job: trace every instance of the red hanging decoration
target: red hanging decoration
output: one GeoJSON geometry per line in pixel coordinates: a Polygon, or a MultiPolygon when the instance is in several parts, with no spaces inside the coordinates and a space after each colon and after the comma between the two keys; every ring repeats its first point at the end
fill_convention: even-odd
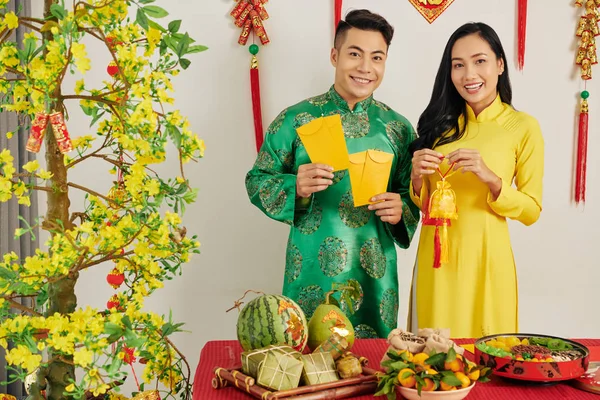
{"type": "MultiPolygon", "coordinates": [[[[584,12],[579,20],[576,35],[580,40],[575,62],[581,68],[580,75],[582,80],[586,81],[592,79],[592,66],[598,63],[595,39],[600,33],[598,26],[600,0],[575,0],[576,7],[583,7],[585,2],[584,12]]],[[[583,90],[580,95],[582,100],[581,101],[578,125],[577,142],[577,154],[575,176],[575,190],[574,199],[576,204],[585,203],[586,187],[587,141],[588,141],[588,103],[589,91],[583,90]]]]}
{"type": "Polygon", "coordinates": [[[341,19],[341,15],[342,5],[343,0],[334,0],[334,33],[341,19]]]}
{"type": "MultiPolygon", "coordinates": [[[[253,54],[251,63],[250,72],[252,103],[256,145],[257,152],[259,152],[263,142],[263,137],[262,114],[261,110],[260,87],[259,78],[258,61],[255,54],[253,54]]],[[[258,50],[258,46],[256,46],[256,50],[258,50]]]]}
{"type": "Polygon", "coordinates": [[[439,268],[449,260],[449,256],[448,229],[451,225],[451,220],[458,220],[458,212],[455,193],[446,179],[457,171],[453,171],[454,163],[452,163],[444,174],[437,170],[441,180],[436,183],[437,189],[432,192],[424,207],[423,225],[435,226],[434,243],[434,255],[433,268],[439,268]]]}
{"type": "Polygon", "coordinates": [[[120,311],[121,310],[120,303],[116,294],[115,294],[111,296],[111,297],[107,302],[107,309],[115,308],[120,311]]]}
{"type": "MultiPolygon", "coordinates": [[[[266,32],[263,22],[270,17],[263,5],[268,2],[268,0],[236,0],[237,2],[230,14],[234,20],[234,24],[241,29],[237,44],[246,45],[252,31],[263,46],[271,42],[266,32]]],[[[250,70],[251,95],[255,135],[255,139],[257,152],[260,151],[264,138],[262,118],[259,73],[257,56],[259,49],[258,44],[253,44],[249,46],[249,50],[252,55],[250,70]]]]}
{"type": "Polygon", "coordinates": [[[117,65],[114,61],[110,61],[110,62],[107,67],[107,73],[112,77],[113,77],[117,74],[119,70],[117,65]]]}
{"type": "Polygon", "coordinates": [[[586,185],[587,144],[588,136],[588,106],[587,99],[589,96],[589,92],[585,90],[581,94],[581,105],[579,117],[578,142],[577,153],[576,175],[575,190],[575,200],[576,204],[585,203],[586,185]]]}
{"type": "Polygon", "coordinates": [[[65,122],[64,117],[62,112],[55,112],[49,115],[49,119],[56,141],[58,147],[61,153],[65,153],[69,152],[73,150],[72,144],[68,130],[65,122]]]}
{"type": "Polygon", "coordinates": [[[38,153],[41,147],[47,128],[47,124],[49,119],[49,115],[45,113],[36,113],[35,117],[30,130],[30,135],[27,142],[26,146],[26,150],[34,153],[38,153]]]}
{"type": "Polygon", "coordinates": [[[518,69],[522,71],[524,66],[525,54],[526,33],[527,15],[527,0],[518,0],[518,69]]]}
{"type": "Polygon", "coordinates": [[[107,281],[114,289],[118,289],[123,283],[125,279],[124,273],[120,272],[119,272],[117,268],[113,268],[109,274],[107,276],[107,281]]]}

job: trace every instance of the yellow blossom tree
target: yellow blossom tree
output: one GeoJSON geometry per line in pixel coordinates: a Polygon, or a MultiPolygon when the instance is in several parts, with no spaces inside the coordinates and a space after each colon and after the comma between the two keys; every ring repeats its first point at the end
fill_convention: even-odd
{"type": "MultiPolygon", "coordinates": [[[[112,398],[127,377],[133,357],[145,363],[140,392],[147,385],[163,388],[162,398],[191,398],[190,366],[168,337],[183,325],[144,309],[144,299],[181,272],[181,267],[199,247],[195,236],[187,235],[179,215],[197,196],[185,177],[183,165],[203,157],[204,143],[190,129],[188,119],[168,107],[173,103],[171,78],[191,64],[187,56],[207,49],[180,31],[181,20],[163,22],[169,13],[151,0],[74,0],[71,5],[62,0],[44,0],[44,15],[38,18],[6,11],[8,0],[0,0],[0,111],[18,113],[21,126],[32,126],[49,115],[68,116],[69,108],[80,107],[89,118],[96,135],[73,137],[71,151],[57,121],[36,126],[45,144],[46,168],[37,161],[28,162],[19,172],[8,149],[0,150],[0,201],[5,202],[14,197],[27,206],[34,190],[47,197],[47,214],[39,220],[39,226],[50,233],[48,241],[32,255],[20,260],[13,252],[0,258],[0,345],[7,350],[6,360],[14,381],[35,377],[29,391],[29,399],[112,398]],[[75,290],[80,272],[111,262],[115,287],[123,285],[104,310],[78,305],[75,290]],[[108,193],[69,180],[69,170],[81,167],[91,160],[105,161],[107,173],[115,174],[115,185],[108,193]],[[84,78],[92,63],[85,44],[97,39],[110,57],[107,80],[92,88],[84,78]],[[150,168],[166,160],[167,143],[173,143],[179,154],[180,175],[164,179],[150,168]],[[80,190],[86,197],[81,209],[73,210],[69,193],[80,190]],[[81,76],[72,93],[66,93],[64,79],[67,72],[81,76]],[[13,40],[12,32],[21,25],[29,30],[20,44],[13,40]]],[[[34,234],[33,228],[19,228],[15,237],[34,234]]]]}

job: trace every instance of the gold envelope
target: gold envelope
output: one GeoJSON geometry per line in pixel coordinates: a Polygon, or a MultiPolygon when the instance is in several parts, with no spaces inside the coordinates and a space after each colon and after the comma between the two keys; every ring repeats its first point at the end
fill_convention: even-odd
{"type": "Polygon", "coordinates": [[[370,200],[373,196],[387,192],[387,188],[394,155],[392,154],[377,150],[369,150],[352,154],[349,157],[350,162],[349,171],[355,207],[373,203],[370,200]]]}
{"type": "Polygon", "coordinates": [[[296,129],[312,163],[319,163],[329,165],[336,171],[347,169],[349,164],[349,158],[340,116],[338,113],[330,116],[317,118],[306,124],[296,129]]]}

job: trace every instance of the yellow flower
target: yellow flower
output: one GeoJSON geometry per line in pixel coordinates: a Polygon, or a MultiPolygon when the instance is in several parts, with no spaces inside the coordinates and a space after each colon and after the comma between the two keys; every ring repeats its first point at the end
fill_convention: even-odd
{"type": "Polygon", "coordinates": [[[18,198],[18,204],[20,204],[24,205],[28,207],[31,206],[31,202],[29,197],[27,196],[23,196],[18,198]]]}
{"type": "Polygon", "coordinates": [[[92,363],[94,353],[91,351],[87,349],[84,348],[79,350],[75,351],[73,360],[75,364],[85,368],[92,363]]]}
{"type": "Polygon", "coordinates": [[[82,43],[73,43],[71,46],[71,51],[75,60],[76,67],[80,72],[84,73],[90,69],[90,60],[87,56],[86,46],[82,43]]]}
{"type": "Polygon", "coordinates": [[[37,170],[40,166],[37,160],[33,160],[25,164],[23,167],[24,170],[29,172],[32,173],[37,170]]]}
{"type": "Polygon", "coordinates": [[[75,385],[71,383],[72,384],[70,384],[64,389],[68,392],[73,392],[75,389],[75,385]]]}
{"type": "Polygon", "coordinates": [[[148,181],[147,181],[145,185],[145,189],[148,194],[148,196],[154,196],[160,192],[160,185],[159,181],[152,179],[148,181]]]}
{"type": "Polygon", "coordinates": [[[53,175],[52,173],[43,169],[40,169],[40,170],[37,174],[38,177],[45,180],[51,179],[53,175]]]}
{"type": "Polygon", "coordinates": [[[6,163],[11,164],[14,159],[8,149],[5,149],[0,152],[0,164],[6,163]]]}
{"type": "Polygon", "coordinates": [[[101,384],[92,390],[94,396],[96,396],[96,397],[107,392],[108,389],[110,389],[110,386],[107,384],[101,384]]]}
{"type": "Polygon", "coordinates": [[[4,22],[10,30],[11,29],[16,29],[18,26],[18,18],[15,14],[14,12],[10,12],[5,15],[4,22]]]}
{"type": "Polygon", "coordinates": [[[13,137],[14,133],[13,131],[10,131],[6,132],[6,135],[7,139],[11,139],[13,137]]]}
{"type": "Polygon", "coordinates": [[[165,220],[171,225],[177,225],[181,223],[182,221],[178,214],[176,213],[172,213],[168,211],[166,211],[165,214],[165,220]]]}
{"type": "Polygon", "coordinates": [[[83,79],[82,80],[78,80],[76,83],[74,90],[76,94],[80,94],[85,88],[85,83],[83,79]]]}

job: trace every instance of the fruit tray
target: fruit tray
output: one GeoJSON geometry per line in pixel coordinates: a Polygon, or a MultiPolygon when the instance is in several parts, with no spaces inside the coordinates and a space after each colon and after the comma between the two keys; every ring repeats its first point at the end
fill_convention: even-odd
{"type": "Polygon", "coordinates": [[[272,391],[264,388],[255,383],[255,379],[242,373],[241,367],[228,370],[228,369],[218,367],[214,369],[214,376],[212,380],[212,388],[217,389],[231,387],[246,393],[257,399],[266,400],[283,399],[306,400],[343,399],[366,394],[371,394],[375,393],[377,386],[377,371],[366,366],[369,361],[363,357],[360,357],[363,372],[359,376],[352,378],[341,379],[337,381],[323,384],[299,386],[298,388],[278,391],[272,391]]]}
{"type": "MultiPolygon", "coordinates": [[[[475,343],[475,359],[479,364],[492,368],[494,375],[512,379],[537,382],[550,382],[563,381],[578,378],[587,371],[589,360],[589,350],[586,346],[570,340],[552,336],[537,334],[521,334],[512,333],[487,336],[479,339],[475,343]],[[514,338],[518,341],[537,339],[552,342],[561,343],[568,347],[567,353],[572,353],[578,355],[563,361],[552,360],[541,357],[530,360],[526,360],[521,357],[515,357],[512,353],[504,354],[491,354],[481,350],[481,345],[498,338],[514,338]]],[[[521,347],[541,347],[539,346],[517,346],[521,347]]]]}

